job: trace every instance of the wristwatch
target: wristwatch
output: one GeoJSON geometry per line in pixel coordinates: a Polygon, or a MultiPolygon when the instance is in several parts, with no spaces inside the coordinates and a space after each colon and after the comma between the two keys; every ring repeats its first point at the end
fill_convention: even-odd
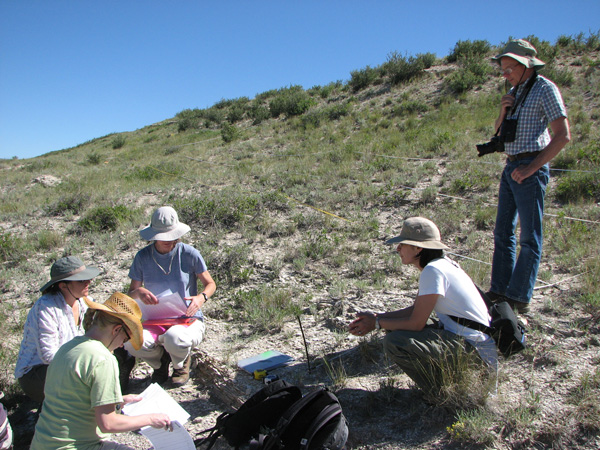
{"type": "Polygon", "coordinates": [[[380,330],[381,328],[381,326],[379,321],[379,317],[377,316],[376,315],[375,324],[375,328],[376,330],[380,330]]]}
{"type": "Polygon", "coordinates": [[[200,294],[204,297],[204,301],[207,302],[208,300],[208,296],[203,292],[200,294]]]}

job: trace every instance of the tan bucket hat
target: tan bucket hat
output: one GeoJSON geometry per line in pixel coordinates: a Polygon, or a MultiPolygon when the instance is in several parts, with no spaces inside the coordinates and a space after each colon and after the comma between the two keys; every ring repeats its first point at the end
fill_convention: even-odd
{"type": "Polygon", "coordinates": [[[525,66],[527,68],[536,68],[540,69],[544,67],[545,63],[536,57],[537,51],[533,45],[526,40],[516,39],[508,42],[502,53],[491,59],[500,64],[501,58],[505,57],[509,57],[514,59],[525,66]]]}
{"type": "Polygon", "coordinates": [[[104,303],[95,302],[84,296],[84,299],[89,308],[105,312],[110,315],[122,320],[128,328],[132,346],[136,351],[141,348],[143,341],[143,330],[141,321],[142,317],[142,313],[136,301],[123,293],[116,292],[104,303]]]}
{"type": "Polygon", "coordinates": [[[448,247],[441,242],[441,236],[438,228],[431,220],[421,217],[414,217],[405,219],[400,235],[390,239],[385,242],[387,244],[391,244],[400,243],[412,245],[422,248],[433,249],[448,249],[448,247]]]}
{"type": "Polygon", "coordinates": [[[178,239],[190,231],[190,226],[180,222],[177,213],[172,207],[165,206],[157,209],[153,214],[151,220],[151,224],[139,232],[140,236],[147,241],[173,241],[178,239]]]}

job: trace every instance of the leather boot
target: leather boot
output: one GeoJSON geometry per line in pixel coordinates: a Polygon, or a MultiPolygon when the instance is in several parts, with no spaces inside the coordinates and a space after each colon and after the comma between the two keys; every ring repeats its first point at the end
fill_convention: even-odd
{"type": "Polygon", "coordinates": [[[172,380],[172,384],[176,386],[180,386],[185,384],[188,382],[191,362],[191,355],[189,355],[185,360],[182,368],[173,370],[172,380]]]}
{"type": "Polygon", "coordinates": [[[161,365],[158,369],[154,369],[151,379],[152,382],[161,385],[167,381],[169,377],[169,364],[171,360],[170,356],[168,352],[164,351],[161,357],[161,365]]]}

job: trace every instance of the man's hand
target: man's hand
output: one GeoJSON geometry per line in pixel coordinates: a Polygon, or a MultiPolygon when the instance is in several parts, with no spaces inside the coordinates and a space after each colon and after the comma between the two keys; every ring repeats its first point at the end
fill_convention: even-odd
{"type": "Polygon", "coordinates": [[[349,332],[354,335],[359,336],[364,336],[369,332],[375,329],[376,317],[374,313],[366,312],[361,312],[357,314],[357,318],[349,324],[349,332]]]}

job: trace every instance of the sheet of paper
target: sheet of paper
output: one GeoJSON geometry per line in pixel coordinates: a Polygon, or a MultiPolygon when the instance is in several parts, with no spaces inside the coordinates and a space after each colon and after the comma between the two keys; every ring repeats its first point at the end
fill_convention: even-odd
{"type": "Polygon", "coordinates": [[[169,291],[156,295],[159,303],[155,305],[146,305],[140,300],[136,300],[142,312],[142,320],[178,317],[185,315],[187,307],[185,302],[178,293],[173,293],[169,291]]]}
{"type": "Polygon", "coordinates": [[[158,429],[150,427],[146,427],[140,430],[141,434],[143,435],[152,443],[154,450],[170,450],[174,449],[181,450],[196,450],[193,440],[188,431],[179,422],[175,421],[172,423],[173,431],[169,431],[164,429],[158,429]]]}
{"type": "Polygon", "coordinates": [[[183,425],[188,420],[190,416],[161,386],[156,383],[152,383],[140,394],[143,398],[141,401],[127,404],[123,407],[123,413],[132,416],[153,413],[166,413],[172,421],[177,421],[183,425]]]}

